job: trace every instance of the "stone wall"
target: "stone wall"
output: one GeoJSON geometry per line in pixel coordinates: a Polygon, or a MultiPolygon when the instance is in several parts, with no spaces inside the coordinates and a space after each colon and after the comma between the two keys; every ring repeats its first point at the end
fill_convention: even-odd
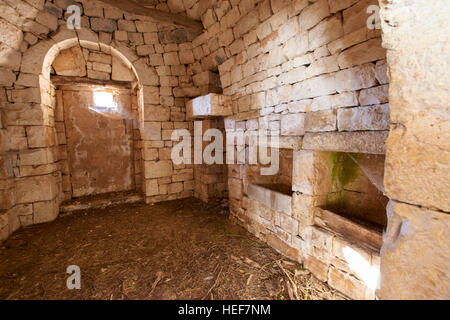
{"type": "Polygon", "coordinates": [[[384,2],[381,10],[384,46],[388,49],[388,61],[391,84],[390,90],[392,127],[387,141],[385,187],[391,202],[388,208],[388,227],[384,240],[381,261],[381,280],[380,299],[450,299],[449,289],[450,251],[448,238],[450,223],[449,213],[450,201],[448,194],[450,187],[450,124],[449,120],[450,98],[448,87],[450,62],[448,55],[450,28],[447,22],[450,15],[450,7],[442,1],[397,0],[384,2]]]}
{"type": "MultiPolygon", "coordinates": [[[[57,55],[80,44],[83,57],[87,50],[111,54],[112,65],[91,59],[90,53],[85,60],[86,75],[101,80],[118,80],[114,71],[114,59],[121,60],[138,80],[136,105],[142,165],[141,169],[142,191],[148,203],[191,196],[207,199],[217,190],[228,191],[231,216],[270,245],[291,258],[301,262],[319,278],[352,298],[372,299],[376,296],[381,261],[381,298],[448,298],[448,273],[449,249],[447,240],[449,202],[445,192],[449,189],[448,103],[447,22],[448,10],[442,1],[404,0],[170,0],[157,2],[155,8],[189,16],[202,21],[206,31],[196,37],[185,30],[128,14],[97,1],[45,0],[0,1],[0,104],[0,239],[4,239],[19,227],[51,220],[57,216],[59,203],[64,197],[64,174],[58,154],[60,129],[55,111],[55,89],[50,80],[51,65],[57,55]],[[224,130],[263,130],[267,136],[280,136],[280,149],[292,156],[292,173],[284,164],[282,175],[272,179],[291,183],[290,195],[255,185],[258,168],[243,164],[209,167],[191,165],[174,165],[170,159],[172,130],[182,127],[193,132],[193,122],[186,119],[186,100],[211,92],[221,92],[231,99],[232,115],[224,118],[224,130]],[[391,199],[387,212],[388,223],[382,252],[348,239],[317,224],[318,210],[327,205],[328,194],[334,193],[332,157],[336,152],[386,157],[386,171],[377,165],[373,173],[358,162],[359,172],[365,174],[364,184],[373,185],[356,191],[383,192],[391,199]],[[83,7],[82,29],[73,31],[65,29],[66,9],[71,3],[83,7]],[[382,5],[383,47],[380,30],[367,28],[367,7],[382,5]],[[209,180],[218,171],[227,181],[209,180]]],[[[66,66],[53,65],[56,74],[66,66]]],[[[82,67],[75,76],[85,76],[82,67]]]]}
{"type": "MultiPolygon", "coordinates": [[[[314,208],[327,203],[324,197],[329,191],[324,182],[332,175],[332,168],[322,166],[323,158],[321,151],[336,151],[384,155],[386,138],[389,127],[388,82],[386,70],[386,51],[381,45],[381,31],[367,28],[368,5],[378,4],[377,0],[330,1],[326,0],[310,1],[303,0],[291,1],[221,1],[205,11],[202,20],[207,31],[192,41],[195,60],[191,68],[199,76],[218,71],[224,94],[232,99],[233,116],[225,118],[226,131],[245,130],[264,130],[267,136],[280,135],[280,148],[290,149],[293,154],[291,206],[280,211],[266,203],[257,200],[252,182],[269,183],[268,189],[277,187],[270,184],[287,180],[279,176],[257,177],[258,167],[247,165],[228,165],[228,182],[230,209],[233,218],[278,250],[295,260],[302,261],[319,278],[353,298],[374,298],[376,286],[352,267],[350,262],[344,256],[341,249],[347,247],[363,256],[362,260],[376,273],[379,268],[379,252],[363,248],[314,225],[314,208]]],[[[282,193],[272,193],[279,203],[284,201],[282,193]]]]}
{"type": "MultiPolygon", "coordinates": [[[[192,129],[192,122],[186,122],[185,102],[188,98],[199,95],[202,89],[194,85],[188,63],[194,62],[189,33],[169,25],[157,24],[145,18],[131,15],[97,1],[40,0],[36,1],[0,1],[0,22],[2,30],[0,56],[1,89],[0,164],[0,220],[1,240],[22,226],[52,220],[57,216],[59,203],[68,196],[67,187],[63,187],[63,180],[67,180],[67,171],[60,159],[57,137],[62,138],[62,129],[56,118],[56,91],[50,80],[51,66],[57,56],[67,54],[66,50],[77,50],[77,45],[81,46],[88,77],[96,79],[130,81],[122,72],[114,72],[119,59],[138,79],[138,101],[137,106],[140,137],[136,142],[142,151],[142,190],[147,202],[152,202],[192,196],[194,187],[192,165],[174,166],[170,158],[172,144],[171,135],[173,129],[180,128],[192,129]],[[68,16],[67,7],[74,4],[82,7],[81,30],[67,30],[66,23],[68,16]],[[97,59],[106,58],[99,55],[85,56],[87,49],[92,53],[111,54],[111,66],[97,59]]],[[[68,60],[61,57],[53,66],[56,73],[64,74],[63,69],[73,70],[73,66],[64,65],[68,60]]],[[[84,67],[79,65],[79,71],[67,76],[84,77],[84,67]]]]}

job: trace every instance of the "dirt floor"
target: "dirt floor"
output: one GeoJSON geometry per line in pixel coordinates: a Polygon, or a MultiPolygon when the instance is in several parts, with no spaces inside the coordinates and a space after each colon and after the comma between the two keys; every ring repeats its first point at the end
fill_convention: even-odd
{"type": "Polygon", "coordinates": [[[228,211],[223,202],[206,205],[194,198],[150,205],[142,204],[124,204],[102,209],[88,209],[61,216],[54,222],[30,227],[16,232],[0,248],[0,299],[311,299],[340,299],[345,298],[318,280],[298,264],[290,261],[228,219],[228,211]],[[66,268],[70,265],[78,265],[81,270],[81,290],[68,290],[66,286],[67,275],[66,268]]]}

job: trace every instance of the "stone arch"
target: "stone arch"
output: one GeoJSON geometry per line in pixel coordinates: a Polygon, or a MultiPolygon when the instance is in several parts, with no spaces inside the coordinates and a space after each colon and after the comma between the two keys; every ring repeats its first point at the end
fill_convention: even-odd
{"type": "MultiPolygon", "coordinates": [[[[144,103],[148,100],[150,104],[160,105],[159,93],[159,77],[154,68],[150,66],[130,48],[123,44],[112,41],[108,43],[99,39],[98,34],[88,29],[70,30],[63,24],[58,30],[47,39],[41,40],[31,47],[23,54],[19,77],[17,81],[20,85],[25,84],[21,94],[26,102],[33,103],[36,108],[26,117],[33,117],[33,128],[39,135],[39,142],[32,146],[25,153],[30,152],[29,157],[35,157],[37,153],[41,157],[40,164],[54,166],[57,161],[56,142],[56,133],[52,115],[56,101],[50,77],[50,71],[53,62],[60,52],[78,45],[85,48],[101,51],[102,48],[110,51],[111,55],[116,57],[128,67],[134,74],[138,84],[138,120],[141,141],[145,140],[144,103]]],[[[24,202],[33,204],[33,218],[31,224],[51,221],[58,216],[61,199],[61,171],[56,168],[45,176],[33,177],[24,177],[18,182],[24,185],[35,184],[36,195],[29,191],[24,202]],[[49,196],[43,196],[44,191],[49,196]]],[[[144,175],[145,165],[141,167],[143,177],[144,175]]]]}

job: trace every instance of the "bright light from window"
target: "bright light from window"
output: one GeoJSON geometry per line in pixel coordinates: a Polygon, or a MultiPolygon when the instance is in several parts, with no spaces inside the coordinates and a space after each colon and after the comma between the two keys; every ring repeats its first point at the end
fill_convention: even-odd
{"type": "Polygon", "coordinates": [[[109,92],[94,92],[94,99],[95,107],[97,108],[101,108],[108,109],[108,111],[109,111],[117,110],[117,104],[114,100],[113,94],[109,92]]]}
{"type": "Polygon", "coordinates": [[[343,250],[344,256],[349,266],[365,283],[373,292],[377,289],[379,280],[379,268],[370,264],[361,254],[357,252],[353,249],[349,247],[345,247],[343,250]]]}

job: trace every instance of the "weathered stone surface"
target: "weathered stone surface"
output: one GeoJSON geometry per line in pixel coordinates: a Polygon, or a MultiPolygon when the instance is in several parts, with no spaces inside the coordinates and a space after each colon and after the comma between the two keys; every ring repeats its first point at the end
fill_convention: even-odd
{"type": "Polygon", "coordinates": [[[314,151],[302,150],[294,151],[293,160],[292,190],[308,195],[319,195],[326,194],[333,190],[332,187],[332,176],[331,174],[333,166],[332,158],[327,153],[314,151]]]}
{"type": "Polygon", "coordinates": [[[341,132],[307,133],[304,138],[303,143],[303,149],[310,150],[335,151],[360,153],[379,154],[384,154],[386,150],[386,142],[388,135],[388,131],[381,131],[373,132],[367,131],[365,132],[341,132]]]}
{"type": "Polygon", "coordinates": [[[450,227],[450,218],[448,214],[397,202],[391,201],[387,210],[389,222],[387,231],[384,237],[384,242],[381,253],[381,284],[379,295],[380,299],[449,299],[448,289],[450,285],[449,278],[450,247],[448,240],[448,231],[450,227]]]}
{"type": "MultiPolygon", "coordinates": [[[[104,116],[108,113],[92,112],[92,93],[88,91],[76,91],[64,90],[63,94],[65,123],[67,139],[68,163],[70,171],[72,190],[74,196],[84,196],[92,194],[130,190],[136,186],[133,177],[132,146],[132,132],[121,117],[104,116]]],[[[129,95],[119,95],[115,98],[121,111],[125,114],[131,112],[131,103],[129,95]]]]}
{"type": "Polygon", "coordinates": [[[160,161],[145,161],[145,169],[144,173],[146,179],[158,178],[171,176],[173,171],[173,169],[172,162],[168,160],[162,160],[160,161]]]}
{"type": "MultiPolygon", "coordinates": [[[[396,124],[391,131],[387,146],[385,185],[388,196],[396,200],[429,208],[436,208],[450,213],[450,197],[441,191],[449,189],[450,173],[450,126],[448,118],[450,95],[448,88],[450,62],[447,58],[449,43],[436,32],[444,25],[448,15],[448,8],[443,8],[438,1],[429,1],[425,4],[417,0],[407,4],[404,0],[394,4],[391,3],[381,10],[381,21],[388,20],[392,23],[402,23],[398,29],[391,24],[382,23],[385,47],[392,49],[388,54],[388,60],[390,81],[389,90],[392,123],[396,124]],[[407,7],[412,9],[402,14],[407,7]]],[[[417,257],[410,255],[411,262],[417,257]]]]}
{"type": "Polygon", "coordinates": [[[39,201],[47,201],[52,200],[56,197],[58,190],[55,176],[51,175],[47,175],[43,176],[40,176],[23,178],[16,181],[15,191],[16,203],[27,203],[39,201]]]}
{"type": "Polygon", "coordinates": [[[82,49],[78,46],[73,47],[73,48],[61,51],[54,61],[52,65],[57,75],[68,76],[75,76],[82,77],[86,76],[86,63],[81,50],[82,49]]]}
{"type": "Polygon", "coordinates": [[[362,43],[352,47],[346,50],[339,55],[338,60],[340,68],[343,69],[366,63],[371,62],[382,59],[386,57],[386,50],[381,45],[381,38],[375,38],[362,43]]]}
{"type": "Polygon", "coordinates": [[[131,81],[135,80],[135,76],[132,70],[122,63],[121,59],[120,59],[114,56],[112,58],[112,71],[111,78],[112,80],[121,81],[131,81]]]}
{"type": "Polygon", "coordinates": [[[287,135],[297,136],[304,135],[305,131],[305,114],[303,113],[299,113],[295,114],[291,114],[283,115],[281,118],[281,123],[280,121],[281,129],[281,135],[289,136],[287,135]]]}
{"type": "Polygon", "coordinates": [[[304,261],[304,266],[310,271],[320,280],[324,282],[328,281],[328,276],[329,264],[321,261],[313,256],[307,256],[304,261]]]}
{"type": "Polygon", "coordinates": [[[338,109],[338,114],[337,119],[339,131],[352,131],[375,130],[388,130],[390,125],[389,114],[389,104],[383,105],[378,105],[366,107],[346,108],[338,109]]]}
{"type": "Polygon", "coordinates": [[[36,224],[48,222],[52,221],[57,218],[59,212],[59,208],[58,204],[56,200],[50,200],[52,201],[39,202],[35,202],[33,205],[33,223],[36,224]]]}
{"type": "Polygon", "coordinates": [[[248,198],[256,200],[264,204],[269,208],[276,211],[283,212],[290,215],[292,208],[292,197],[281,193],[271,189],[267,187],[254,184],[249,184],[247,192],[248,198]]]}
{"type": "Polygon", "coordinates": [[[364,282],[356,278],[352,275],[344,272],[338,269],[333,266],[329,268],[328,281],[329,285],[335,288],[343,293],[349,297],[353,299],[364,300],[374,300],[375,296],[374,292],[368,288],[364,282]]]}
{"type": "Polygon", "coordinates": [[[218,94],[211,93],[205,96],[199,97],[195,99],[188,101],[187,106],[187,117],[191,119],[198,118],[212,117],[223,116],[228,116],[232,114],[232,110],[231,101],[230,97],[218,94]]]}
{"type": "Polygon", "coordinates": [[[310,30],[309,35],[309,49],[312,50],[329,43],[343,36],[343,31],[341,19],[340,15],[336,15],[321,22],[316,26],[310,30]]]}
{"type": "Polygon", "coordinates": [[[325,111],[309,112],[306,114],[305,127],[305,132],[318,132],[331,131],[335,131],[337,126],[336,115],[336,110],[323,110],[325,111]]]}

